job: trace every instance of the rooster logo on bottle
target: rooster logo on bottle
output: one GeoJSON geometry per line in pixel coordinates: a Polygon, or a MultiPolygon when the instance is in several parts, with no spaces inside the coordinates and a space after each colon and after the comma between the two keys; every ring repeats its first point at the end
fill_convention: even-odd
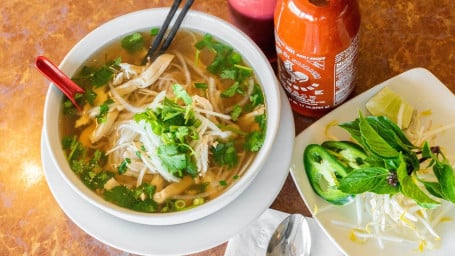
{"type": "MultiPolygon", "coordinates": [[[[316,83],[310,83],[309,80],[310,80],[308,75],[300,71],[294,69],[294,64],[289,60],[285,60],[282,65],[282,68],[287,72],[281,72],[280,77],[281,80],[286,82],[285,84],[287,85],[285,89],[290,93],[294,92],[293,94],[295,95],[295,92],[300,92],[314,91],[313,94],[318,95],[323,94],[323,90],[317,90],[320,84],[316,83]]],[[[296,94],[299,95],[300,93],[296,94]]]]}
{"type": "Polygon", "coordinates": [[[309,79],[309,77],[305,74],[299,71],[292,70],[294,65],[291,61],[287,60],[283,63],[286,72],[289,76],[288,80],[292,83],[303,83],[308,81],[309,79]]]}

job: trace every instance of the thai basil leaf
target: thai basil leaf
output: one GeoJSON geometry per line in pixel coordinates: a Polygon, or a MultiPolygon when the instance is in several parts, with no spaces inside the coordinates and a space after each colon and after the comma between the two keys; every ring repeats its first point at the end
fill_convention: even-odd
{"type": "MultiPolygon", "coordinates": [[[[370,191],[377,194],[394,194],[399,192],[400,188],[399,186],[394,186],[388,183],[388,180],[386,179],[387,180],[383,180],[375,186],[375,188],[370,191]]],[[[388,174],[390,175],[390,173],[388,174]]],[[[387,177],[388,178],[389,176],[387,177]]]]}
{"type": "Polygon", "coordinates": [[[416,148],[408,139],[400,128],[388,118],[384,116],[368,116],[366,118],[368,122],[392,147],[399,151],[405,151],[407,152],[412,149],[416,148]]]}
{"type": "Polygon", "coordinates": [[[422,183],[425,187],[428,192],[432,195],[439,198],[444,199],[443,194],[442,196],[441,185],[437,182],[433,182],[421,181],[422,183]]]}
{"type": "Polygon", "coordinates": [[[438,180],[439,187],[435,185],[431,184],[425,184],[425,186],[430,188],[437,196],[447,200],[455,203],[455,178],[454,171],[451,165],[447,161],[444,155],[442,161],[438,159],[437,155],[433,153],[428,143],[429,142],[425,142],[422,151],[422,157],[431,159],[430,165],[433,165],[433,170],[434,174],[438,180]]]}
{"type": "Polygon", "coordinates": [[[175,96],[176,94],[176,97],[181,99],[184,101],[185,105],[189,105],[192,103],[192,99],[191,97],[183,87],[179,84],[175,84],[172,86],[175,96]]]}
{"type": "Polygon", "coordinates": [[[441,187],[441,191],[443,198],[454,203],[455,203],[455,180],[454,171],[452,167],[450,165],[439,162],[437,162],[433,167],[434,174],[437,175],[439,183],[441,187]]]}
{"type": "Polygon", "coordinates": [[[362,144],[361,133],[360,134],[359,123],[359,119],[355,119],[354,121],[342,123],[338,125],[344,129],[350,134],[352,138],[360,144],[362,144]]]}
{"type": "Polygon", "coordinates": [[[339,189],[345,193],[358,194],[369,191],[375,192],[379,194],[391,194],[396,193],[398,189],[388,184],[388,178],[391,174],[389,170],[379,167],[370,167],[364,168],[356,169],[347,174],[340,182],[339,189]]]}
{"type": "Polygon", "coordinates": [[[397,174],[398,180],[400,184],[400,189],[403,194],[407,197],[412,199],[423,208],[435,208],[440,203],[432,199],[424,192],[420,189],[416,183],[417,179],[413,174],[408,175],[406,167],[406,164],[401,155],[400,154],[401,164],[397,170],[397,174]]]}
{"type": "Polygon", "coordinates": [[[368,122],[360,112],[359,125],[359,131],[360,129],[362,143],[364,147],[374,154],[384,158],[395,158],[399,156],[399,152],[392,147],[368,122]]]}

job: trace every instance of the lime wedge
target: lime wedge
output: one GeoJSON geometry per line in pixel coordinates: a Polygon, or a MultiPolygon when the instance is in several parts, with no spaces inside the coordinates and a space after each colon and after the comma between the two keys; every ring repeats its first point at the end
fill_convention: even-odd
{"type": "Polygon", "coordinates": [[[373,115],[378,116],[386,116],[394,122],[403,129],[407,128],[411,122],[415,111],[414,107],[407,102],[399,95],[387,87],[385,87],[379,91],[379,92],[369,99],[366,105],[367,110],[373,115]]]}

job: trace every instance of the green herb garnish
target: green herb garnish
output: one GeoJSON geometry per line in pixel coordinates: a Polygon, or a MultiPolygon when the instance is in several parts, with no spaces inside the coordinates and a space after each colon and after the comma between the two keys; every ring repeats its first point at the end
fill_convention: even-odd
{"type": "Polygon", "coordinates": [[[199,139],[197,129],[199,122],[196,118],[191,106],[192,99],[181,85],[174,85],[173,88],[175,99],[164,98],[162,105],[155,110],[148,110],[142,113],[136,114],[134,118],[136,122],[146,121],[156,135],[159,135],[163,144],[159,146],[156,153],[160,159],[164,167],[172,174],[177,177],[182,177],[185,175],[189,175],[193,177],[197,175],[197,170],[194,151],[190,145],[192,140],[199,139]],[[179,105],[177,101],[181,99],[185,105],[179,105]]]}
{"type": "Polygon", "coordinates": [[[98,122],[98,123],[102,123],[106,122],[107,118],[107,115],[109,111],[109,105],[115,102],[111,99],[107,99],[103,104],[98,107],[100,107],[100,111],[96,118],[98,122]]]}
{"type": "MultiPolygon", "coordinates": [[[[388,118],[383,116],[370,116],[364,117],[361,112],[358,118],[351,122],[340,124],[358,143],[353,146],[347,147],[347,142],[328,141],[323,143],[319,150],[331,155],[317,161],[338,162],[347,173],[342,176],[335,176],[339,184],[330,188],[348,194],[359,194],[365,192],[372,192],[378,194],[390,194],[401,193],[405,196],[412,199],[423,208],[433,208],[439,205],[441,199],[455,203],[455,177],[453,168],[438,147],[430,147],[428,142],[419,147],[412,144],[406,137],[402,130],[388,118]],[[427,181],[419,178],[420,163],[426,160],[430,160],[427,168],[432,168],[436,181],[427,181]],[[342,144],[345,152],[341,153],[342,147],[337,146],[342,144]]],[[[310,166],[311,157],[309,152],[305,151],[304,158],[305,166],[310,166]]],[[[312,172],[323,173],[325,168],[322,164],[318,169],[312,170],[312,172]]],[[[326,182],[313,180],[312,187],[319,186],[315,183],[326,182]]]]}
{"type": "Polygon", "coordinates": [[[122,185],[114,187],[110,190],[106,190],[103,195],[106,200],[114,203],[120,206],[124,207],[138,211],[145,212],[158,212],[158,204],[153,200],[153,196],[155,192],[156,187],[147,183],[143,183],[143,184],[136,188],[130,189],[122,185]]]}
{"type": "Polygon", "coordinates": [[[199,89],[208,89],[208,87],[207,83],[194,83],[194,86],[199,89]]]}
{"type": "Polygon", "coordinates": [[[144,40],[143,36],[140,32],[136,32],[132,34],[125,37],[121,40],[121,44],[122,48],[131,53],[134,53],[144,48],[144,40]]]}
{"type": "Polygon", "coordinates": [[[150,31],[150,35],[153,36],[159,35],[158,34],[160,30],[159,28],[152,28],[150,31]]]}
{"type": "MultiPolygon", "coordinates": [[[[113,78],[114,74],[118,68],[118,66],[121,62],[121,58],[117,58],[113,60],[98,68],[84,66],[78,76],[73,79],[78,85],[85,89],[85,94],[76,94],[76,99],[79,105],[83,105],[88,102],[92,107],[97,96],[97,94],[91,89],[92,87],[97,88],[104,86],[113,78]]],[[[75,109],[74,106],[68,105],[68,107],[65,103],[65,109],[75,109]]]]}
{"type": "Polygon", "coordinates": [[[69,163],[71,168],[81,179],[88,187],[92,189],[103,188],[104,184],[113,176],[112,172],[102,170],[102,167],[106,164],[107,158],[103,151],[97,150],[92,151],[94,152],[89,152],[91,149],[86,148],[78,141],[76,137],[71,137],[65,136],[62,140],[62,145],[67,157],[69,163]],[[90,154],[92,153],[93,157],[88,160],[86,156],[90,154]]]}
{"type": "Polygon", "coordinates": [[[210,35],[206,34],[203,39],[196,43],[195,47],[200,50],[204,49],[208,49],[212,51],[216,54],[212,62],[207,66],[207,70],[211,73],[217,75],[222,79],[229,79],[233,81],[233,85],[221,94],[224,97],[231,97],[237,94],[244,94],[249,85],[246,82],[247,78],[250,78],[253,74],[252,68],[242,65],[242,56],[238,53],[230,46],[217,41],[210,35]]]}
{"type": "Polygon", "coordinates": [[[238,156],[233,142],[229,142],[224,143],[220,142],[218,143],[210,149],[213,155],[213,157],[216,163],[221,166],[226,165],[231,168],[237,165],[238,161],[238,156]]]}
{"type": "Polygon", "coordinates": [[[267,115],[263,114],[255,117],[255,122],[258,123],[260,129],[258,130],[253,131],[248,134],[247,133],[246,140],[244,146],[245,149],[251,152],[255,152],[259,151],[263,144],[265,139],[266,123],[266,116],[267,115]]]}
{"type": "Polygon", "coordinates": [[[233,109],[231,113],[231,117],[233,121],[237,121],[237,120],[242,112],[242,107],[240,105],[236,104],[233,109]]]}
{"type": "Polygon", "coordinates": [[[125,158],[120,164],[117,168],[119,174],[123,174],[127,171],[128,167],[127,165],[131,163],[131,159],[129,158],[125,158]]]}

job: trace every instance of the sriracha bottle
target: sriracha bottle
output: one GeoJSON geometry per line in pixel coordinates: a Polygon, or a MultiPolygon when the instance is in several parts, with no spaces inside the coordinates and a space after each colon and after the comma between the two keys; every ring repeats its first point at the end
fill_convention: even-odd
{"type": "Polygon", "coordinates": [[[294,112],[310,117],[320,117],[341,103],[345,101],[354,89],[354,79],[356,75],[356,67],[359,39],[360,17],[357,1],[353,0],[278,0],[274,14],[275,32],[275,42],[277,54],[278,78],[287,95],[294,112]]]}

